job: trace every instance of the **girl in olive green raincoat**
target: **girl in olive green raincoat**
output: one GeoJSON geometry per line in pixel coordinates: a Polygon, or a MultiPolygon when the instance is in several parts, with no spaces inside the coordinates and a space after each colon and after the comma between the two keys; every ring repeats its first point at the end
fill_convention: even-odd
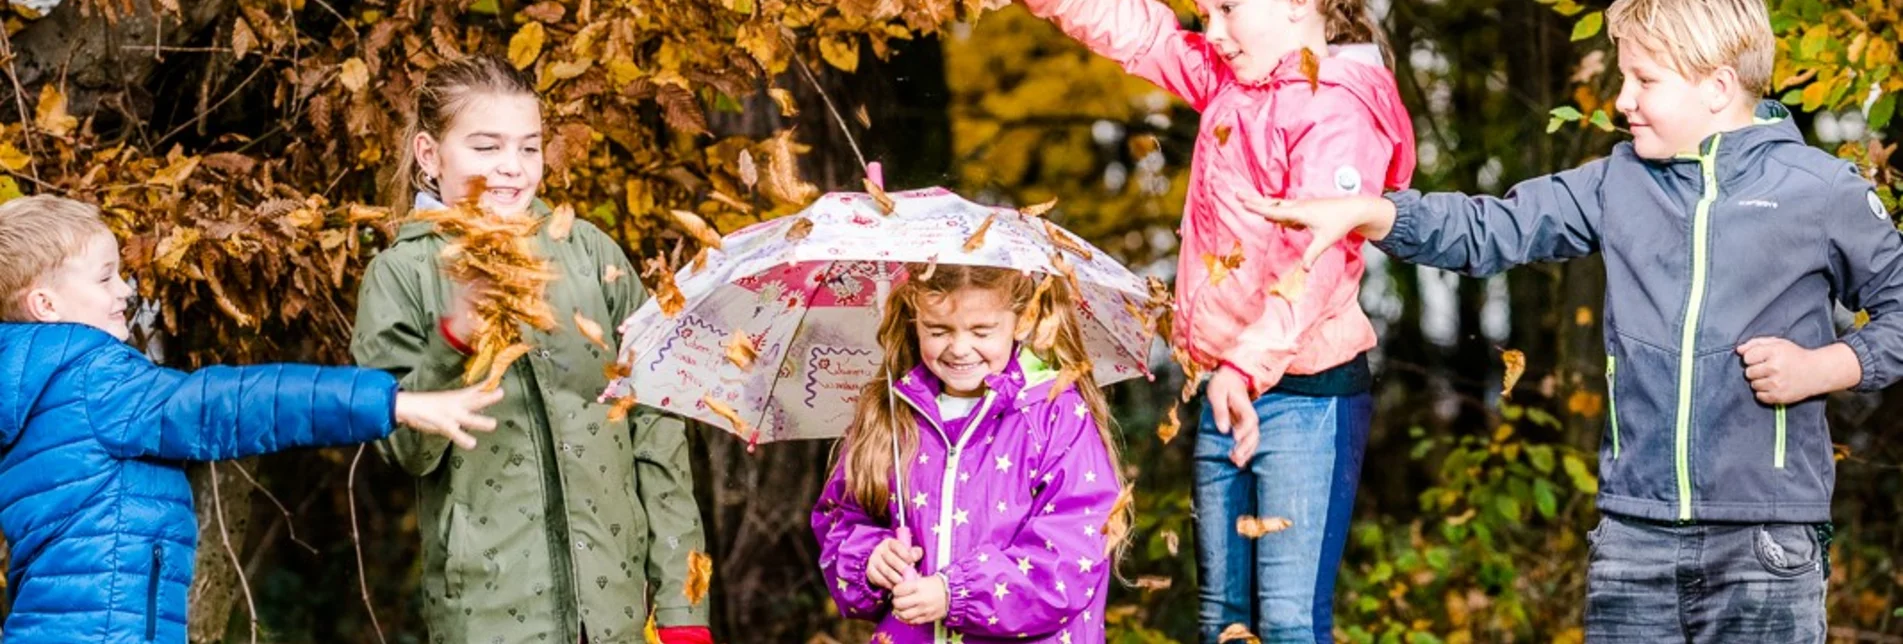
{"type": "MultiPolygon", "coordinates": [[[[524,341],[536,347],[502,378],[505,400],[488,409],[500,427],[475,451],[449,453],[447,440],[402,434],[381,445],[389,458],[417,478],[423,553],[423,611],[433,644],[640,643],[650,609],[666,644],[710,643],[704,606],[691,605],[683,593],[690,553],[706,547],[693,491],[683,422],[644,408],[627,420],[609,421],[610,406],[595,401],[607,384],[603,364],[615,358],[566,322],[579,315],[608,328],[608,346],[619,346],[613,331],[646,297],[620,246],[591,224],[579,220],[561,240],[538,228],[537,249],[559,275],[547,289],[548,301],[561,325],[549,334],[525,328],[524,341]]],[[[507,63],[491,57],[472,57],[433,68],[418,93],[412,129],[397,176],[400,195],[419,184],[411,210],[431,210],[464,199],[472,178],[487,181],[479,202],[502,216],[548,217],[551,210],[535,196],[543,173],[541,108],[530,81],[507,63]]],[[[352,350],[359,364],[389,370],[408,391],[458,388],[474,324],[461,287],[445,276],[437,258],[447,242],[430,223],[411,220],[370,264],[360,297],[352,350]]]]}

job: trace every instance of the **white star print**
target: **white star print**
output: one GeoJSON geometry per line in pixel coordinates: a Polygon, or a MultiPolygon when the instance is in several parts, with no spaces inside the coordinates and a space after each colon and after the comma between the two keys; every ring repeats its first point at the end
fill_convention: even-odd
{"type": "Polygon", "coordinates": [[[1085,475],[1086,482],[1090,482],[1094,483],[1096,480],[1096,474],[1092,471],[1088,471],[1085,475]]]}
{"type": "Polygon", "coordinates": [[[1031,571],[1032,567],[1028,557],[1021,557],[1017,562],[1017,566],[1021,573],[1028,576],[1028,573],[1031,571]]]}
{"type": "Polygon", "coordinates": [[[961,483],[965,483],[969,481],[970,477],[970,472],[961,472],[959,479],[961,483]]]}
{"type": "Polygon", "coordinates": [[[1088,524],[1084,526],[1084,533],[1088,536],[1096,536],[1097,531],[1097,527],[1093,524],[1088,524]]]}
{"type": "Polygon", "coordinates": [[[996,599],[1000,599],[1009,594],[1008,586],[1004,583],[996,583],[993,590],[995,600],[996,599]]]}
{"type": "Polygon", "coordinates": [[[924,453],[920,453],[918,462],[921,464],[929,464],[929,455],[924,453]]]}
{"type": "Polygon", "coordinates": [[[1047,503],[1044,509],[1044,513],[1048,514],[1053,513],[1055,509],[1054,504],[1047,503]]]}
{"type": "Polygon", "coordinates": [[[970,592],[968,588],[960,588],[958,592],[958,597],[961,599],[969,598],[970,592]]]}
{"type": "Polygon", "coordinates": [[[953,521],[959,525],[964,525],[968,523],[968,512],[963,509],[958,509],[953,514],[953,521]]]}
{"type": "Polygon", "coordinates": [[[1034,479],[1037,478],[1037,469],[1030,469],[1027,474],[1029,477],[1034,479]]]}
{"type": "Polygon", "coordinates": [[[1088,412],[1087,406],[1082,403],[1078,403],[1073,411],[1078,418],[1083,418],[1087,416],[1088,412]]]}
{"type": "Polygon", "coordinates": [[[995,616],[991,616],[987,618],[987,625],[994,625],[999,621],[995,616]]]}
{"type": "Polygon", "coordinates": [[[1094,587],[1090,588],[1087,588],[1085,592],[1087,598],[1094,598],[1094,591],[1095,593],[1094,587]]]}
{"type": "Polygon", "coordinates": [[[981,563],[988,563],[989,558],[988,553],[981,553],[975,558],[981,563]]]}
{"type": "Polygon", "coordinates": [[[1067,593],[1066,583],[1062,581],[1058,581],[1055,586],[1055,589],[1060,593],[1067,593]]]}
{"type": "Polygon", "coordinates": [[[945,525],[941,523],[935,524],[932,528],[932,533],[937,534],[944,535],[945,525]]]}
{"type": "Polygon", "coordinates": [[[1045,539],[1044,546],[1049,550],[1055,551],[1054,545],[1049,539],[1045,539]]]}
{"type": "Polygon", "coordinates": [[[998,512],[1003,513],[1007,511],[1007,506],[1004,502],[1000,501],[996,506],[998,512]]]}
{"type": "Polygon", "coordinates": [[[849,590],[849,584],[847,580],[843,578],[839,578],[836,584],[839,590],[843,592],[849,590]]]}
{"type": "Polygon", "coordinates": [[[1060,640],[1062,644],[1072,644],[1072,638],[1070,632],[1066,630],[1061,633],[1060,640]]]}
{"type": "Polygon", "coordinates": [[[925,507],[928,501],[926,493],[921,492],[916,493],[912,501],[916,507],[925,507]]]}
{"type": "Polygon", "coordinates": [[[1095,562],[1087,558],[1080,558],[1077,562],[1080,567],[1080,572],[1089,573],[1095,562]]]}
{"type": "Polygon", "coordinates": [[[1007,454],[995,458],[994,461],[995,462],[997,471],[1007,473],[1012,464],[1007,454]]]}
{"type": "Polygon", "coordinates": [[[1045,473],[1042,478],[1042,481],[1047,484],[1052,482],[1053,478],[1053,473],[1045,473]]]}

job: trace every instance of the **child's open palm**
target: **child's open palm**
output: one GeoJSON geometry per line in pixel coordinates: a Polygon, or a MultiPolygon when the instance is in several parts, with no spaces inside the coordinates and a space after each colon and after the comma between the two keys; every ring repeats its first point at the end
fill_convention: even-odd
{"type": "Polygon", "coordinates": [[[1386,198],[1361,196],[1296,200],[1272,199],[1249,193],[1236,195],[1246,210],[1274,222],[1294,228],[1308,230],[1313,238],[1303,256],[1303,268],[1311,268],[1322,254],[1352,233],[1358,233],[1370,240],[1384,239],[1392,227],[1394,215],[1392,204],[1386,198]]]}
{"type": "Polygon", "coordinates": [[[396,418],[399,423],[419,432],[446,438],[463,449],[473,449],[478,441],[466,431],[493,431],[497,425],[495,419],[477,413],[502,399],[503,389],[484,391],[480,385],[460,389],[436,392],[399,392],[396,398],[396,418]]]}

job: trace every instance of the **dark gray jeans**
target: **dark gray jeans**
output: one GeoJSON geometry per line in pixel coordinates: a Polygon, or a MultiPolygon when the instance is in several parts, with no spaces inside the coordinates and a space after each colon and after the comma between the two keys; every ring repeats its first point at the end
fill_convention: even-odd
{"type": "Polygon", "coordinates": [[[1825,642],[1825,541],[1822,526],[1807,524],[1682,524],[1644,520],[1608,514],[1588,536],[1590,547],[1585,640],[1594,643],[1629,642],[1681,642],[1698,644],[1817,643],[1825,642]]]}

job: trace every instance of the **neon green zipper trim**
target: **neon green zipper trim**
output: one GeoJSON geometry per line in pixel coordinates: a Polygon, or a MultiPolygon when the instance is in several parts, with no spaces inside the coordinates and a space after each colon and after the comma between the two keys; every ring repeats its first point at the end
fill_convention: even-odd
{"type": "Polygon", "coordinates": [[[1775,467],[1780,470],[1786,467],[1786,426],[1787,406],[1779,404],[1775,406],[1775,432],[1776,436],[1775,455],[1775,467]]]}
{"type": "Polygon", "coordinates": [[[1693,394],[1695,343],[1706,285],[1707,273],[1710,210],[1718,196],[1715,165],[1722,134],[1715,134],[1708,151],[1701,153],[1699,157],[1704,183],[1703,195],[1697,204],[1694,216],[1692,239],[1692,277],[1686,316],[1683,322],[1680,352],[1678,399],[1675,428],[1675,465],[1679,499],[1679,520],[1686,521],[1692,520],[1691,483],[1689,476],[1689,439],[1693,394]]]}
{"type": "Polygon", "coordinates": [[[1608,413],[1610,421],[1612,444],[1612,457],[1617,460],[1620,455],[1620,436],[1617,413],[1615,388],[1616,382],[1616,358],[1608,354],[1606,371],[1607,385],[1608,413]]]}

